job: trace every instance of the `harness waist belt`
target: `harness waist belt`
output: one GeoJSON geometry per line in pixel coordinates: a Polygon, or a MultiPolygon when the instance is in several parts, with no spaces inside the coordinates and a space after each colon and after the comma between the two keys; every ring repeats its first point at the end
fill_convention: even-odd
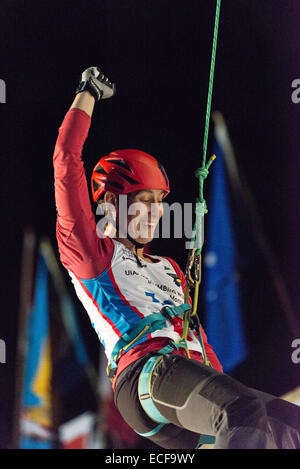
{"type": "Polygon", "coordinates": [[[112,352],[110,361],[106,372],[111,380],[116,373],[117,363],[122,353],[127,352],[132,346],[136,345],[136,343],[144,334],[148,334],[162,329],[165,325],[166,321],[185,313],[191,309],[190,305],[186,303],[181,305],[172,307],[171,306],[165,307],[159,312],[151,314],[137,321],[136,325],[135,325],[125,333],[121,337],[116,344],[112,352]]]}

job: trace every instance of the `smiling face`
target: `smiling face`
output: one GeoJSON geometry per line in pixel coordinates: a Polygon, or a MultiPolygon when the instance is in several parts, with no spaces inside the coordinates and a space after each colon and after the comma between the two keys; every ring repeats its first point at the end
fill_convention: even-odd
{"type": "Polygon", "coordinates": [[[149,189],[136,192],[129,195],[128,200],[127,231],[131,237],[135,239],[138,243],[145,244],[153,240],[155,228],[163,214],[163,206],[162,202],[164,197],[164,191],[156,189],[149,189]]]}
{"type": "MultiPolygon", "coordinates": [[[[163,206],[162,202],[165,194],[164,191],[155,189],[148,189],[130,193],[126,195],[127,198],[125,208],[119,199],[120,214],[117,212],[117,225],[119,229],[119,234],[123,238],[128,236],[134,239],[141,244],[147,244],[153,239],[155,229],[159,221],[163,214],[163,206]],[[122,212],[127,206],[127,217],[122,216],[122,212]]],[[[107,192],[104,198],[106,203],[113,204],[117,210],[118,200],[118,196],[110,192],[107,192]]]]}

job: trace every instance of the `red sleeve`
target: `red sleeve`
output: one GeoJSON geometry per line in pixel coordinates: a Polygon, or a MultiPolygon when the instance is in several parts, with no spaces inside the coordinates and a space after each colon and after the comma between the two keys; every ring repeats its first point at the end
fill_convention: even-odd
{"type": "MultiPolygon", "coordinates": [[[[223,372],[223,370],[222,366],[217,357],[212,347],[208,342],[207,337],[203,328],[200,324],[200,329],[203,341],[206,354],[208,359],[212,366],[212,367],[218,371],[223,372]]],[[[181,281],[182,288],[184,293],[186,286],[186,280],[184,275],[178,264],[172,259],[170,258],[166,258],[173,266],[175,270],[181,281]]],[[[190,296],[189,297],[189,303],[192,304],[192,300],[190,296]]]]}
{"type": "Polygon", "coordinates": [[[56,233],[61,262],[66,268],[80,278],[93,278],[98,276],[107,266],[111,258],[114,248],[112,240],[107,237],[101,239],[96,233],[96,224],[91,207],[84,167],[81,157],[84,143],[88,135],[91,119],[87,113],[79,109],[72,108],[67,113],[60,128],[53,159],[55,196],[57,214],[56,233]]]}

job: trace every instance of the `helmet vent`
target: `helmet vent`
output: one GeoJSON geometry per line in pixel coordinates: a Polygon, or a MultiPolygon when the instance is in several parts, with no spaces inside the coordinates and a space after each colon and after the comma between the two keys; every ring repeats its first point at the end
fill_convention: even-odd
{"type": "Polygon", "coordinates": [[[119,173],[118,171],[118,175],[122,176],[122,178],[123,178],[129,183],[133,185],[135,185],[139,184],[139,182],[127,175],[123,173],[119,173]]]}
{"type": "Polygon", "coordinates": [[[133,171],[131,169],[123,159],[116,159],[113,158],[105,160],[113,164],[121,167],[131,172],[133,171]]]}
{"type": "Polygon", "coordinates": [[[96,171],[97,173],[107,175],[107,173],[101,165],[100,165],[95,169],[95,173],[96,171]]]}
{"type": "Polygon", "coordinates": [[[99,187],[99,184],[93,180],[92,182],[93,184],[93,189],[95,193],[98,189],[99,187]]]}
{"type": "Polygon", "coordinates": [[[164,168],[161,163],[158,162],[158,166],[162,173],[165,181],[168,186],[169,183],[168,178],[164,169],[164,168]]]}

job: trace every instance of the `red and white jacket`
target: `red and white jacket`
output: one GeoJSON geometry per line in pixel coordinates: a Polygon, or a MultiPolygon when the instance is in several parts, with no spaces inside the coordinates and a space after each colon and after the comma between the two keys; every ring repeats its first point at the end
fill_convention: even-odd
{"type": "MultiPolygon", "coordinates": [[[[142,318],[160,311],[164,305],[178,305],[184,303],[185,278],[178,265],[172,259],[159,256],[149,256],[153,262],[145,262],[141,259],[142,267],[137,265],[136,259],[132,252],[121,243],[108,237],[100,236],[91,207],[83,162],[81,156],[84,143],[87,137],[91,122],[89,115],[80,109],[69,109],[60,128],[54,152],[54,172],[57,219],[56,233],[61,262],[70,274],[75,290],[87,313],[109,360],[114,346],[122,336],[142,318]]],[[[166,322],[165,327],[150,334],[145,334],[119,360],[117,373],[114,382],[121,371],[132,362],[150,352],[158,350],[168,344],[170,340],[177,341],[181,338],[183,321],[181,316],[166,322]]],[[[202,361],[202,349],[197,336],[193,331],[189,331],[187,342],[191,358],[202,361]]],[[[207,340],[205,333],[201,327],[206,353],[213,367],[222,372],[222,367],[207,340]]],[[[173,352],[183,354],[184,350],[180,349],[173,352]]]]}

